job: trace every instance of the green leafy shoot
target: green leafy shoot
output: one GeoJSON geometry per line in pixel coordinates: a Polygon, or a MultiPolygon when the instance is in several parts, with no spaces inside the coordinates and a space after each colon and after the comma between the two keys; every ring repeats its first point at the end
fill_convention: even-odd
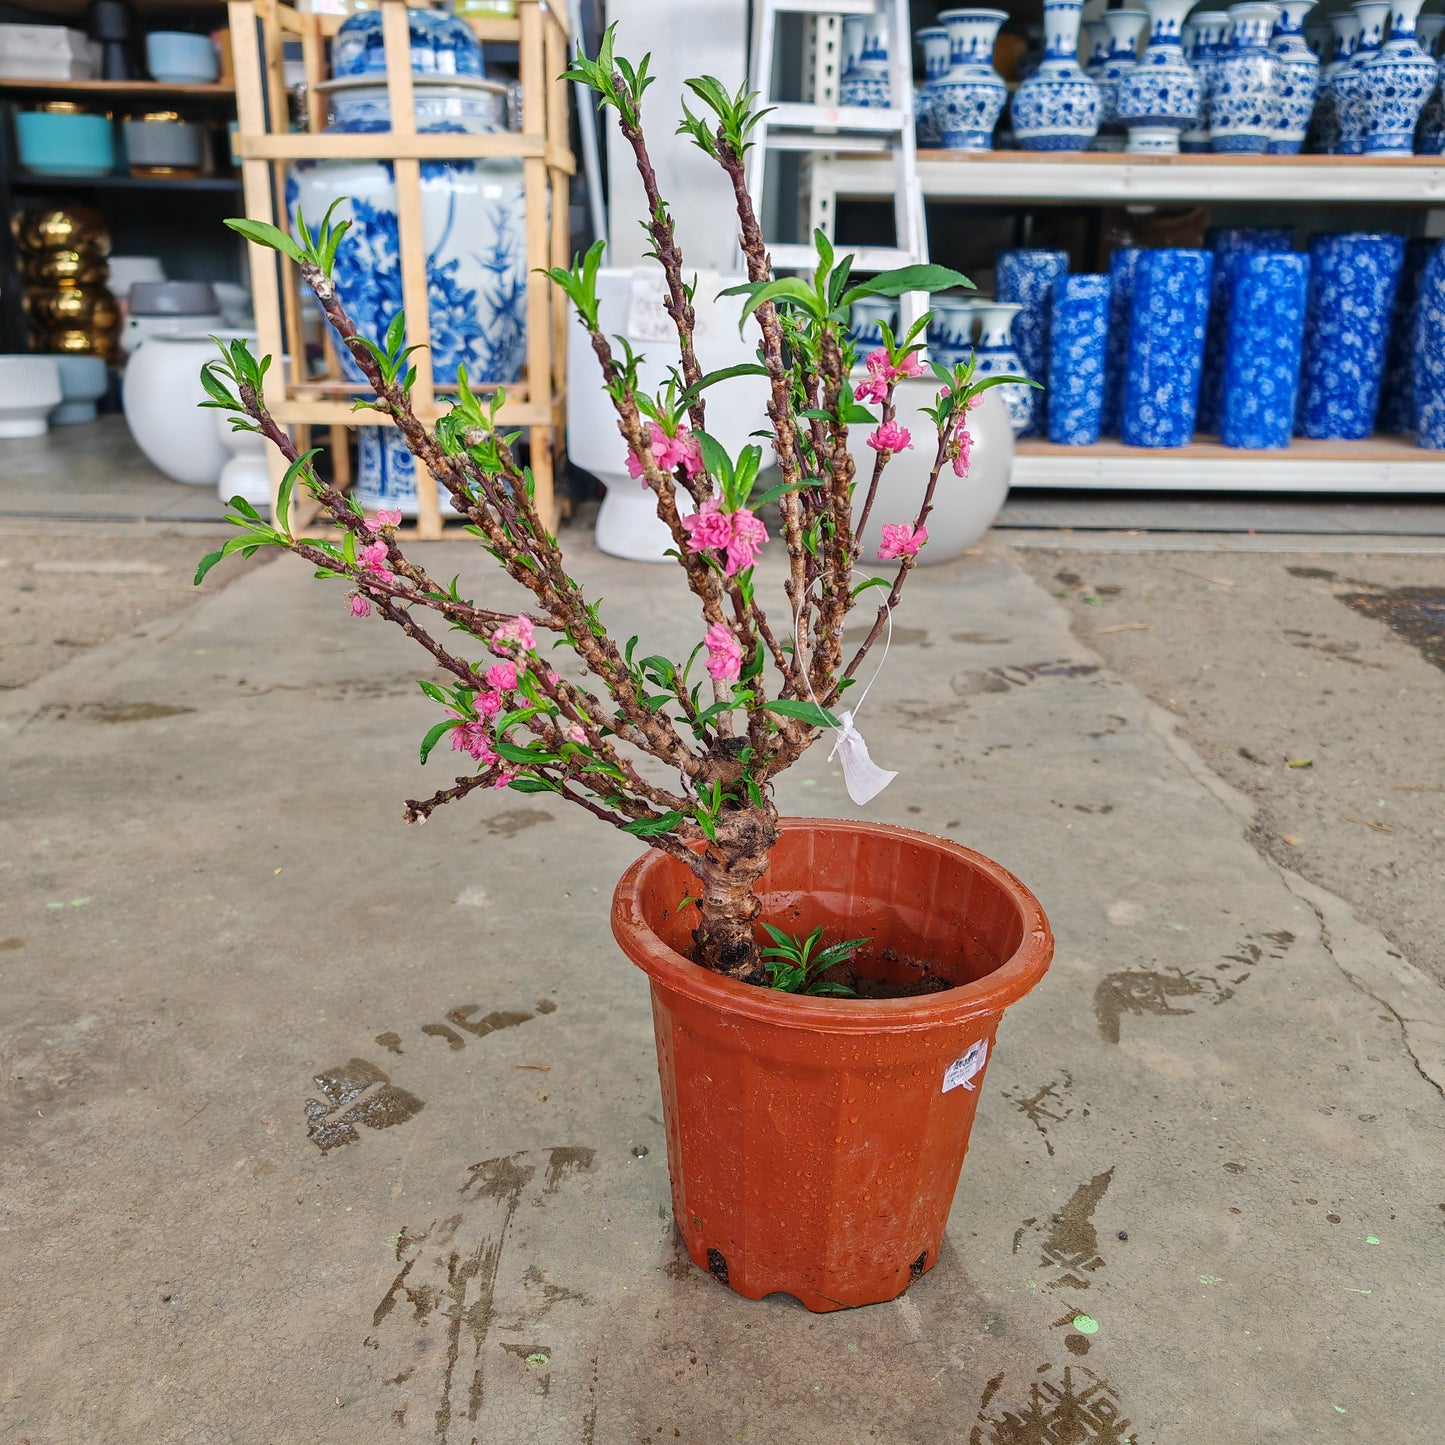
{"type": "Polygon", "coordinates": [[[761,949],[761,960],[772,988],[779,991],[817,995],[856,996],[855,990],[844,984],[818,979],[819,975],[838,965],[847,963],[862,945],[870,940],[863,938],[848,939],[820,949],[824,929],[819,925],[805,938],[801,939],[763,922],[762,927],[773,942],[773,946],[761,949]]]}
{"type": "Polygon", "coordinates": [[[683,99],[683,118],[676,133],[690,135],[696,145],[714,159],[723,158],[719,148],[720,142],[733,159],[740,161],[753,143],[746,138],[768,111],[753,111],[758,92],[748,91],[745,84],[732,96],[715,77],[704,76],[686,80],[685,85],[717,118],[717,130],[713,130],[709,121],[692,113],[683,99]]]}
{"type": "Polygon", "coordinates": [[[651,58],[650,53],[634,68],[629,61],[615,55],[616,24],[605,29],[595,60],[587,58],[579,43],[571,64],[561,78],[590,88],[605,105],[610,105],[618,111],[624,130],[636,131],[639,126],[642,95],[655,78],[648,75],[651,58]]]}
{"type": "Polygon", "coordinates": [[[314,264],[327,278],[332,275],[339,244],[352,224],[349,220],[333,226],[331,217],[344,198],[338,198],[327,211],[317,233],[313,235],[298,208],[295,237],[268,223],[245,218],[225,219],[225,225],[251,242],[281,252],[299,265],[314,264]]]}
{"type": "Polygon", "coordinates": [[[555,267],[545,273],[568,297],[576,308],[583,323],[590,330],[598,329],[599,305],[596,282],[606,244],[605,240],[600,239],[592,245],[583,257],[574,257],[571,268],[555,267]]]}

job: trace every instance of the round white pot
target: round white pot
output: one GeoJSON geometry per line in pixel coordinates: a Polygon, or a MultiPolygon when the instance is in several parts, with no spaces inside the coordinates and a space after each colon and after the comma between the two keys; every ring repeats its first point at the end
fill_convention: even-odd
{"type": "MultiPolygon", "coordinates": [[[[968,429],[973,439],[968,477],[958,478],[946,461],[934,492],[933,508],[926,522],[929,539],[919,554],[919,565],[934,565],[954,559],[976,543],[989,529],[1006,499],[1014,452],[1014,431],[996,388],[982,394],[981,404],[969,413],[968,429]]],[[[932,378],[900,381],[895,393],[897,420],[910,431],[914,447],[892,457],[882,476],[878,493],[861,539],[860,567],[883,571],[897,564],[877,561],[883,524],[913,523],[921,506],[936,449],[936,428],[920,409],[933,404],[939,385],[932,378]]],[[[876,454],[866,443],[873,428],[857,426],[850,429],[849,442],[857,473],[854,508],[855,524],[865,503],[876,454]]]]}
{"type": "MultiPolygon", "coordinates": [[[[203,364],[220,356],[214,339],[208,334],[194,332],[151,337],[131,355],[124,372],[123,411],[132,436],[149,461],[171,479],[196,486],[217,486],[229,454],[218,434],[212,410],[200,408],[207,397],[199,376],[203,364]]],[[[217,332],[221,339],[243,336],[254,343],[255,333],[217,332]]]]}

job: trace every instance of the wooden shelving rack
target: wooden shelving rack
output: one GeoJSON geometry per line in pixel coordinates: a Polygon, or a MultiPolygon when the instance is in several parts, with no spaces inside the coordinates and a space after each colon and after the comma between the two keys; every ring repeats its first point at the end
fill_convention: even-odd
{"type": "MultiPolygon", "coordinates": [[[[538,511],[555,523],[554,448],[565,422],[565,305],[541,272],[568,259],[568,180],[575,167],[569,144],[568,86],[556,79],[567,66],[566,13],[542,0],[518,0],[517,18],[475,18],[469,22],[480,40],[518,45],[524,112],[521,132],[486,135],[416,132],[405,0],[381,0],[391,131],[371,134],[323,134],[324,100],[315,83],[324,78],[325,42],[341,24],[340,17],[301,13],[277,0],[229,0],[239,126],[236,146],[241,162],[247,216],[287,228],[283,204],[287,166],[299,160],[364,159],[389,161],[396,175],[404,308],[417,371],[412,400],[419,418],[430,424],[446,411],[447,381],[432,372],[419,166],[423,160],[516,157],[522,160],[526,217],[527,353],[524,378],[508,387],[500,422],[528,432],[538,511]],[[308,130],[291,132],[282,66],[283,45],[299,39],[308,77],[308,130]]],[[[325,378],[287,377],[278,361],[267,373],[265,400],[273,415],[303,438],[313,426],[330,426],[338,444],[344,427],[390,423],[373,412],[353,412],[356,389],[333,372],[325,378]]],[[[258,343],[263,355],[304,357],[301,299],[293,263],[253,244],[250,249],[258,343]]],[[[419,480],[417,536],[436,539],[443,534],[437,487],[419,480]]],[[[340,484],[345,483],[346,447],[333,444],[340,484]]],[[[273,456],[273,483],[278,483],[285,464],[273,456]]]]}

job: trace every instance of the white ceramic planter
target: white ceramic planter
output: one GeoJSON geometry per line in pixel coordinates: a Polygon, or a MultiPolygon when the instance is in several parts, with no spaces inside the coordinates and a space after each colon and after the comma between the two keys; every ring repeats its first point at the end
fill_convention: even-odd
{"type": "Polygon", "coordinates": [[[13,355],[0,357],[0,440],[42,436],[47,432],[49,413],[62,402],[63,395],[58,367],[54,358],[45,356],[13,355]]]}
{"type": "Polygon", "coordinates": [[[217,437],[229,458],[222,467],[217,489],[219,499],[225,503],[238,496],[265,513],[271,505],[272,493],[266,439],[253,432],[236,432],[231,425],[231,413],[213,409],[206,414],[213,418],[217,437]]]}
{"type": "MultiPolygon", "coordinates": [[[[969,413],[968,429],[973,439],[968,477],[956,478],[950,463],[945,463],[934,494],[934,507],[926,522],[929,538],[919,554],[919,565],[933,565],[952,560],[974,545],[989,530],[1007,495],[1014,451],[1014,432],[997,388],[984,393],[980,405],[969,413]]],[[[936,449],[936,429],[921,408],[933,405],[939,386],[931,377],[900,382],[894,395],[898,421],[911,432],[913,448],[893,457],[884,472],[879,491],[861,539],[860,566],[877,571],[894,569],[897,564],[877,561],[883,523],[913,523],[921,506],[936,449]]],[[[855,524],[864,505],[876,455],[866,444],[871,428],[853,427],[849,439],[858,478],[854,499],[855,524]]]]}
{"type": "Polygon", "coordinates": [[[53,358],[59,373],[63,398],[61,405],[51,414],[50,423],[55,426],[87,423],[96,419],[97,413],[96,403],[105,396],[109,385],[109,371],[106,361],[101,357],[89,355],[58,355],[53,358]]]}

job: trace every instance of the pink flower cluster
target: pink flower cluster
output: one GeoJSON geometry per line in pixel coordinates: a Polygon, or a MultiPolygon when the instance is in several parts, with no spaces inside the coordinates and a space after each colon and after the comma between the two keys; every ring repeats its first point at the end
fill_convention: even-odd
{"type": "Polygon", "coordinates": [[[368,526],[373,533],[379,532],[385,528],[393,528],[401,524],[402,514],[400,510],[379,509],[368,526]]]}
{"type": "Polygon", "coordinates": [[[755,563],[757,555],[768,538],[766,527],[749,509],[742,508],[730,513],[722,512],[719,498],[711,497],[706,500],[695,514],[682,518],[682,525],[688,534],[688,549],[692,552],[717,551],[725,553],[724,575],[731,576],[755,563]]]}
{"type": "MultiPolygon", "coordinates": [[[[691,434],[685,423],[680,425],[676,437],[669,437],[658,423],[651,422],[651,453],[659,471],[672,474],[680,466],[689,480],[704,470],[701,445],[691,434]]],[[[642,480],[645,488],[648,484],[643,477],[643,465],[635,453],[629,450],[626,464],[629,477],[642,480]]]]}
{"type": "Polygon", "coordinates": [[[486,722],[479,720],[464,720],[452,733],[452,747],[454,751],[464,751],[477,761],[489,766],[498,762],[499,757],[492,747],[486,722]]]}
{"type": "Polygon", "coordinates": [[[516,690],[518,683],[518,674],[515,662],[508,660],[491,665],[483,675],[488,687],[500,693],[516,690]]]}
{"type": "MultiPolygon", "coordinates": [[[[982,404],[983,398],[981,393],[968,398],[963,408],[956,413],[952,421],[952,429],[948,442],[946,454],[951,461],[956,477],[966,478],[969,473],[971,450],[974,439],[967,428],[967,413],[982,404]]],[[[951,387],[945,386],[941,395],[951,395],[951,387]]]]}
{"type": "Polygon", "coordinates": [[[911,433],[894,419],[881,424],[867,439],[868,446],[879,452],[896,453],[906,449],[912,449],[911,433]]]}
{"type": "Polygon", "coordinates": [[[877,555],[879,560],[892,560],[905,557],[916,556],[928,538],[927,526],[919,526],[916,530],[908,523],[882,524],[882,542],[877,555]]]}
{"type": "Polygon", "coordinates": [[[915,353],[906,354],[897,365],[891,363],[886,349],[878,348],[869,354],[865,362],[868,374],[867,380],[855,390],[855,397],[860,401],[882,405],[885,400],[889,387],[902,378],[922,376],[925,369],[915,353]]]}
{"type": "Polygon", "coordinates": [[[732,681],[739,678],[741,670],[742,650],[739,642],[724,622],[713,623],[705,635],[704,642],[709,654],[706,669],[710,677],[718,681],[732,681]]]}
{"type": "MultiPolygon", "coordinates": [[[[358,549],[358,559],[360,568],[381,583],[388,584],[395,580],[393,572],[386,565],[389,560],[388,546],[384,540],[377,539],[365,544],[358,549]]],[[[350,596],[350,613],[353,618],[369,617],[372,613],[372,604],[362,593],[356,592],[350,596]]],[[[379,516],[388,516],[392,514],[383,513],[379,516]]]]}
{"type": "Polygon", "coordinates": [[[518,616],[496,628],[492,635],[490,643],[491,649],[494,653],[500,653],[502,647],[510,645],[524,651],[531,651],[535,646],[535,636],[533,624],[530,619],[523,615],[518,616]]]}

